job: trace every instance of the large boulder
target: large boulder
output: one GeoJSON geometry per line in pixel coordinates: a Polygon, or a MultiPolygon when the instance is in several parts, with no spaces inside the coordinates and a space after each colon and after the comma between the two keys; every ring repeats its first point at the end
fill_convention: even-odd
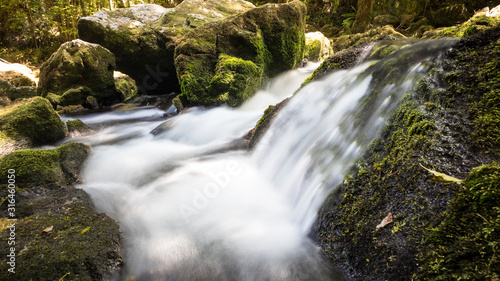
{"type": "Polygon", "coordinates": [[[59,116],[54,110],[50,103],[45,98],[39,97],[21,100],[1,109],[0,112],[0,156],[8,153],[19,148],[29,147],[31,145],[41,145],[55,142],[64,138],[67,132],[65,124],[61,120],[59,116]]]}
{"type": "Polygon", "coordinates": [[[118,224],[110,218],[93,210],[90,197],[82,190],[71,186],[80,181],[79,171],[90,152],[90,146],[78,143],[70,143],[54,149],[32,149],[20,150],[0,158],[0,177],[11,179],[0,184],[0,195],[7,202],[1,206],[3,212],[11,218],[16,218],[15,222],[2,218],[2,227],[0,231],[0,241],[6,245],[12,238],[15,232],[15,245],[0,248],[0,280],[11,280],[13,273],[8,271],[13,267],[8,262],[12,261],[8,255],[15,252],[15,274],[17,280],[62,280],[64,276],[72,280],[107,280],[111,271],[117,269],[122,263],[120,248],[120,234],[118,224]],[[10,214],[13,209],[6,210],[9,200],[15,201],[15,213],[10,214]],[[14,224],[14,228],[5,226],[14,224]],[[9,190],[16,190],[12,194],[9,190]]]}
{"type": "Polygon", "coordinates": [[[131,76],[136,82],[140,92],[144,94],[166,94],[179,91],[179,86],[174,65],[174,50],[176,40],[195,28],[207,23],[222,19],[245,11],[254,7],[251,3],[240,0],[186,0],[171,10],[152,4],[137,5],[130,8],[117,9],[113,11],[101,11],[89,17],[83,17],[78,22],[78,32],[81,39],[102,45],[110,50],[116,57],[118,70],[131,76]]]}
{"type": "Polygon", "coordinates": [[[306,8],[303,3],[296,1],[291,3],[281,4],[268,4],[224,20],[203,25],[185,35],[179,42],[175,50],[175,64],[182,92],[180,99],[192,105],[210,105],[227,104],[231,106],[237,106],[250,97],[255,91],[267,78],[294,67],[302,60],[304,54],[305,38],[305,24],[306,8]]]}
{"type": "Polygon", "coordinates": [[[80,104],[87,107],[91,107],[96,106],[87,101],[96,99],[99,105],[109,105],[113,103],[118,102],[122,99],[121,95],[116,91],[113,75],[113,71],[115,68],[115,59],[113,54],[105,48],[99,45],[90,43],[78,39],[62,44],[60,47],[41,67],[38,91],[38,95],[48,96],[50,93],[61,97],[64,105],[76,105],[80,104]]]}

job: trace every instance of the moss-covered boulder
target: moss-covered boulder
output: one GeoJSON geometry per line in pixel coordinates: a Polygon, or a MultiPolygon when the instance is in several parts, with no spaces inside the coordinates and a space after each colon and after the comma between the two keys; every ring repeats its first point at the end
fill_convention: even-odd
{"type": "Polygon", "coordinates": [[[306,10],[305,5],[299,1],[283,4],[269,4],[252,9],[242,14],[216,22],[206,24],[185,35],[179,42],[175,50],[175,64],[182,91],[182,95],[191,105],[212,105],[227,104],[231,106],[239,105],[253,94],[258,87],[268,78],[296,66],[303,58],[305,41],[305,20],[306,10]]]}
{"type": "Polygon", "coordinates": [[[64,138],[66,134],[66,128],[59,116],[54,110],[49,101],[41,97],[33,97],[35,98],[20,100],[4,108],[0,108],[0,143],[3,155],[9,152],[18,144],[25,143],[20,147],[26,147],[30,145],[38,145],[52,143],[64,138]]]}
{"type": "Polygon", "coordinates": [[[321,61],[333,54],[329,39],[320,32],[310,32],[305,34],[306,43],[305,48],[304,58],[306,58],[310,61],[321,61]]]}
{"type": "Polygon", "coordinates": [[[80,104],[86,107],[85,100],[90,96],[94,97],[100,105],[109,105],[121,101],[122,97],[116,90],[113,75],[113,71],[115,68],[115,59],[113,54],[105,48],[99,45],[86,42],[78,39],[63,44],[41,67],[38,91],[39,95],[46,96],[50,93],[61,96],[65,102],[72,105],[76,105],[80,104]],[[85,86],[85,91],[75,90],[80,88],[85,86]],[[68,97],[64,98],[68,93],[68,97]]]}
{"type": "Polygon", "coordinates": [[[412,93],[405,95],[399,107],[390,119],[380,138],[372,143],[367,153],[354,166],[342,184],[329,196],[320,212],[314,233],[325,254],[353,280],[400,280],[402,276],[417,280],[495,280],[499,277],[498,254],[498,230],[499,187],[498,183],[500,154],[499,148],[500,119],[498,98],[499,80],[499,63],[497,59],[500,49],[500,29],[495,28],[458,41],[444,56],[444,60],[436,62],[427,76],[420,81],[412,93]],[[453,181],[444,182],[420,165],[441,173],[463,180],[461,184],[453,181]],[[383,227],[376,227],[391,212],[392,222],[383,227]]]}
{"type": "Polygon", "coordinates": [[[78,22],[78,32],[81,39],[102,45],[115,54],[117,61],[117,69],[134,78],[141,94],[168,94],[172,92],[179,92],[179,86],[174,65],[174,50],[176,40],[192,30],[206,23],[216,21],[245,11],[254,7],[251,3],[240,0],[186,0],[171,10],[160,6],[151,4],[137,5],[130,8],[117,9],[112,11],[101,11],[89,17],[83,17],[78,22]]]}
{"type": "Polygon", "coordinates": [[[7,177],[8,169],[15,169],[16,179],[16,184],[22,189],[37,186],[52,186],[70,184],[75,183],[79,181],[79,169],[90,153],[90,149],[87,145],[76,143],[69,143],[58,148],[49,150],[39,149],[27,149],[19,150],[10,154],[0,158],[1,175],[7,177]]]}
{"type": "Polygon", "coordinates": [[[9,197],[7,184],[1,183],[0,194],[3,200],[0,206],[1,212],[7,216],[1,217],[0,240],[7,245],[12,232],[15,232],[15,243],[1,249],[0,279],[9,281],[14,274],[8,272],[11,252],[15,253],[15,277],[20,280],[105,280],[111,270],[117,269],[122,263],[120,251],[120,236],[118,224],[105,215],[96,213],[92,208],[90,197],[83,190],[74,188],[72,184],[80,181],[79,170],[90,152],[90,148],[86,144],[70,143],[51,150],[20,150],[0,158],[0,175],[5,178],[9,175],[14,176],[15,183],[14,196],[9,197]],[[15,211],[12,217],[7,207],[11,198],[15,199],[15,211]],[[8,226],[14,224],[15,230],[8,226]],[[11,222],[7,219],[17,219],[11,222]]]}

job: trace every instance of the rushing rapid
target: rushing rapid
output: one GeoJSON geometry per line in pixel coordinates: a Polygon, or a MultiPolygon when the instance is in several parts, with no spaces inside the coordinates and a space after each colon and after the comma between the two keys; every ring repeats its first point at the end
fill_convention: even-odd
{"type": "MultiPolygon", "coordinates": [[[[380,61],[368,61],[348,70],[339,70],[301,88],[285,106],[252,153],[241,148],[242,139],[256,123],[268,105],[277,103],[294,92],[314,68],[293,70],[274,79],[266,89],[261,91],[239,108],[220,107],[209,109],[198,108],[166,120],[158,120],[157,109],[145,109],[120,115],[126,119],[139,119],[132,122],[112,123],[99,129],[96,134],[71,140],[92,144],[94,152],[83,170],[84,185],[79,186],[90,194],[97,208],[118,221],[123,231],[124,270],[112,278],[119,280],[252,280],[344,280],[328,267],[318,247],[307,236],[319,208],[329,192],[342,181],[345,172],[363,152],[366,146],[376,138],[405,92],[412,91],[414,83],[428,70],[427,61],[446,48],[446,44],[427,45],[425,55],[412,50],[413,56],[396,72],[387,72],[387,61],[400,59],[396,53],[380,61]]],[[[87,121],[105,123],[121,114],[89,116],[87,121]]]]}

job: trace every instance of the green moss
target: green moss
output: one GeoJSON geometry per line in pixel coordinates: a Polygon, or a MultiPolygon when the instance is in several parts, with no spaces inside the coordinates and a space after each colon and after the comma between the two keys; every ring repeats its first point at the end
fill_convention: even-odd
{"type": "Polygon", "coordinates": [[[138,94],[138,89],[136,84],[135,81],[128,76],[120,76],[122,77],[115,78],[115,83],[117,91],[121,93],[123,96],[125,101],[127,101],[131,100],[137,96],[138,94]]]}
{"type": "Polygon", "coordinates": [[[479,12],[467,21],[461,24],[454,26],[442,28],[437,29],[428,31],[423,34],[423,38],[431,38],[433,39],[445,37],[449,37],[460,38],[473,35],[493,27],[497,27],[500,23],[500,17],[490,17],[486,16],[484,12],[479,12]]]}
{"type": "Polygon", "coordinates": [[[227,104],[231,106],[237,106],[250,96],[270,77],[296,66],[303,58],[305,41],[304,33],[305,27],[305,6],[297,2],[275,6],[271,5],[266,5],[220,21],[206,24],[192,31],[184,36],[175,49],[175,63],[182,93],[186,98],[187,102],[192,105],[212,105],[227,104]]]}
{"type": "Polygon", "coordinates": [[[318,40],[311,40],[309,43],[308,41],[305,47],[304,57],[311,61],[319,61],[321,49],[321,42],[318,40]]]}
{"type": "Polygon", "coordinates": [[[371,145],[369,151],[354,167],[343,183],[329,197],[320,213],[318,239],[326,255],[342,268],[355,280],[398,280],[403,276],[417,280],[455,280],[498,279],[499,208],[499,164],[492,164],[470,171],[483,163],[498,162],[500,158],[495,137],[498,131],[496,109],[498,105],[498,67],[496,63],[499,29],[492,29],[459,42],[445,55],[446,59],[434,65],[416,87],[416,93],[405,95],[397,110],[390,119],[381,137],[371,145]],[[418,164],[460,179],[469,175],[462,185],[430,181],[431,175],[418,164]],[[379,229],[375,227],[389,212],[393,214],[393,222],[387,226],[379,229]]]}
{"type": "MultiPolygon", "coordinates": [[[[88,155],[90,151],[89,147],[83,144],[69,143],[58,148],[49,150],[37,149],[25,149],[16,151],[0,158],[0,175],[7,179],[7,171],[13,168],[16,172],[16,184],[22,189],[34,186],[43,185],[57,185],[64,184],[73,179],[71,174],[67,174],[70,170],[74,170],[74,165],[66,161],[75,161],[81,165],[83,161],[88,155]]],[[[1,185],[6,186],[6,183],[1,185]]]]}
{"type": "Polygon", "coordinates": [[[14,87],[10,89],[8,93],[8,97],[13,101],[17,99],[29,98],[33,97],[37,95],[35,87],[28,87],[25,86],[21,87],[14,87]]]}
{"type": "Polygon", "coordinates": [[[90,43],[77,39],[63,44],[41,67],[38,91],[38,95],[45,96],[49,93],[60,95],[68,94],[68,98],[62,98],[61,102],[70,105],[85,104],[85,99],[82,100],[83,92],[91,93],[97,98],[100,104],[108,105],[113,102],[119,101],[120,97],[116,90],[113,75],[113,71],[116,67],[115,58],[113,54],[105,48],[99,45],[90,43]],[[73,89],[80,89],[78,94],[73,89]]]}
{"type": "Polygon", "coordinates": [[[79,133],[83,133],[87,132],[91,130],[89,126],[88,126],[80,120],[79,119],[76,119],[68,121],[67,120],[66,124],[69,134],[77,132],[79,133]]]}
{"type": "Polygon", "coordinates": [[[57,108],[57,104],[58,106],[61,102],[61,96],[53,94],[54,93],[49,93],[44,97],[54,106],[52,107],[57,108]]]}
{"type": "Polygon", "coordinates": [[[451,203],[450,210],[445,214],[446,219],[441,222],[437,227],[427,230],[427,237],[425,249],[420,252],[419,261],[422,265],[419,272],[414,278],[421,280],[493,280],[500,278],[500,165],[493,163],[473,170],[456,196],[451,203]]]}
{"type": "Polygon", "coordinates": [[[468,112],[472,120],[473,131],[472,136],[473,142],[477,148],[483,151],[490,151],[496,153],[500,153],[500,75],[498,71],[500,67],[500,60],[497,59],[500,54],[500,41],[496,36],[500,32],[496,29],[481,35],[480,39],[473,38],[464,41],[459,52],[453,53],[453,64],[457,65],[454,72],[446,78],[453,96],[464,95],[464,102],[469,104],[468,112]],[[475,39],[482,43],[476,44],[475,39]]]}
{"type": "Polygon", "coordinates": [[[261,85],[262,73],[262,69],[256,65],[251,61],[229,56],[225,54],[221,54],[216,69],[216,74],[212,78],[208,87],[208,91],[214,96],[218,94],[220,96],[225,97],[225,101],[221,98],[217,98],[217,101],[221,101],[230,106],[239,106],[256,92],[257,88],[261,85]]]}
{"type": "MultiPolygon", "coordinates": [[[[66,208],[61,214],[46,213],[27,217],[16,223],[16,278],[22,280],[59,280],[64,276],[69,280],[103,280],[109,268],[118,266],[114,264],[110,264],[110,260],[119,258],[119,233],[118,226],[114,221],[102,214],[97,214],[90,208],[81,204],[72,204],[70,208],[66,208]],[[41,231],[49,227],[54,227],[48,232],[41,231]],[[87,227],[91,227],[87,231],[83,232],[87,227]]],[[[8,266],[5,260],[0,266],[1,271],[0,278],[9,278],[8,266]]],[[[3,231],[1,239],[3,243],[7,243],[7,232],[3,231]]],[[[6,251],[2,250],[3,257],[7,255],[6,251]]]]}
{"type": "Polygon", "coordinates": [[[87,105],[86,101],[88,97],[94,94],[90,88],[85,86],[80,86],[80,87],[68,89],[61,95],[59,104],[63,106],[74,105],[87,105]]]}
{"type": "Polygon", "coordinates": [[[4,131],[8,136],[14,139],[26,138],[35,145],[49,143],[57,141],[65,137],[66,129],[58,114],[54,110],[46,98],[36,97],[31,99],[21,101],[8,107],[3,109],[0,113],[0,130],[4,131]]]}

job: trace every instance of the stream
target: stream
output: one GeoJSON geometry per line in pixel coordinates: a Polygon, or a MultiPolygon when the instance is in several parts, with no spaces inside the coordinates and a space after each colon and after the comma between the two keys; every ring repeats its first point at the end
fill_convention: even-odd
{"type": "MultiPolygon", "coordinates": [[[[67,140],[91,144],[93,151],[83,170],[84,184],[78,186],[89,193],[98,211],[104,212],[119,222],[123,235],[122,247],[125,259],[123,270],[109,279],[118,280],[346,280],[334,271],[322,255],[322,251],[308,236],[318,211],[326,197],[343,179],[348,170],[378,136],[401,99],[430,68],[429,63],[450,46],[450,42],[435,41],[416,44],[381,60],[370,60],[350,69],[336,71],[300,89],[281,111],[253,151],[241,149],[242,138],[253,128],[266,108],[292,95],[317,66],[313,64],[306,68],[289,71],[272,80],[269,85],[240,107],[195,108],[170,118],[163,117],[166,112],[152,107],[79,116],[77,117],[97,130],[96,134],[67,140]],[[387,71],[391,59],[398,62],[398,71],[387,71]]],[[[62,116],[65,121],[75,117],[62,116]]]]}

